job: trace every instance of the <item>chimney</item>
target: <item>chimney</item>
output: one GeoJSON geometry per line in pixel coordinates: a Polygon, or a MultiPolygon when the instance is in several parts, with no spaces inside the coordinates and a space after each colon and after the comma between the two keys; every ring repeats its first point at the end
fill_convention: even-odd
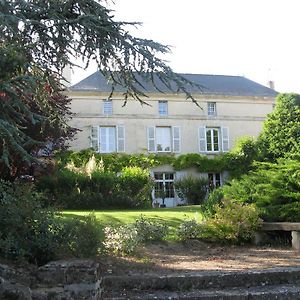
{"type": "Polygon", "coordinates": [[[269,88],[274,90],[275,88],[275,86],[274,81],[270,80],[268,82],[268,86],[269,88]]]}

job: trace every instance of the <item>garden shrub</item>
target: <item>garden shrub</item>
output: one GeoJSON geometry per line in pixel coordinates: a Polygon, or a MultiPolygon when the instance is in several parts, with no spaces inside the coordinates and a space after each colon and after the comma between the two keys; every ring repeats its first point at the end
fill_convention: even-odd
{"type": "Polygon", "coordinates": [[[141,242],[155,241],[159,241],[164,239],[168,233],[168,228],[167,226],[156,221],[150,220],[144,217],[145,216],[139,216],[141,217],[137,218],[134,224],[134,227],[137,232],[141,242]]]}
{"type": "Polygon", "coordinates": [[[253,162],[257,159],[259,155],[258,150],[258,142],[252,137],[245,136],[238,139],[235,144],[233,148],[230,152],[224,154],[224,158],[226,161],[226,169],[230,174],[231,178],[238,178],[244,174],[245,174],[251,170],[253,162]]]}
{"type": "Polygon", "coordinates": [[[300,217],[299,203],[300,201],[300,160],[281,159],[276,163],[255,163],[255,170],[251,171],[239,179],[232,180],[229,184],[221,188],[226,198],[234,199],[243,203],[255,203],[260,210],[260,213],[263,220],[268,221],[278,221],[295,222],[299,221],[300,217]]]}
{"type": "Polygon", "coordinates": [[[192,239],[196,239],[199,238],[200,228],[201,230],[201,225],[194,219],[187,219],[182,222],[177,229],[176,232],[177,237],[181,240],[184,241],[192,239]]]}
{"type": "Polygon", "coordinates": [[[122,191],[129,197],[131,202],[132,202],[131,207],[149,207],[151,204],[151,192],[153,185],[153,183],[150,177],[149,171],[143,169],[139,167],[127,167],[123,168],[119,177],[118,177],[120,185],[120,191],[122,191]]]}
{"type": "Polygon", "coordinates": [[[191,239],[199,239],[211,242],[224,243],[239,244],[251,241],[254,236],[255,232],[259,227],[261,223],[258,211],[254,204],[244,204],[222,199],[220,203],[215,204],[213,207],[214,214],[209,215],[204,222],[198,222],[195,220],[186,220],[180,224],[176,232],[179,239],[184,241],[191,239]]]}
{"type": "Polygon", "coordinates": [[[254,236],[255,232],[259,227],[261,223],[258,211],[254,204],[244,204],[224,199],[220,204],[216,204],[214,208],[215,214],[211,217],[201,224],[200,235],[199,233],[200,238],[208,241],[222,243],[227,243],[238,244],[251,241],[254,236]]]}
{"type": "Polygon", "coordinates": [[[36,192],[32,184],[11,183],[0,181],[0,256],[12,260],[22,260],[41,265],[51,260],[59,258],[61,255],[66,256],[86,257],[95,255],[101,245],[101,228],[96,220],[93,216],[85,217],[81,217],[81,219],[67,220],[50,208],[42,206],[43,198],[42,194],[36,192]]]}
{"type": "Polygon", "coordinates": [[[14,260],[19,259],[38,264],[42,264],[50,260],[55,258],[56,250],[62,242],[62,238],[60,234],[62,230],[62,225],[55,217],[54,211],[41,207],[42,195],[34,191],[32,184],[16,184],[0,181],[0,256],[9,259],[14,260]]]}
{"type": "Polygon", "coordinates": [[[219,204],[224,197],[224,194],[221,188],[217,188],[210,192],[210,193],[208,197],[201,206],[201,210],[204,217],[206,218],[211,217],[215,214],[215,210],[216,204],[219,204]]]}
{"type": "Polygon", "coordinates": [[[105,236],[104,247],[109,251],[113,253],[120,254],[128,254],[134,252],[141,242],[140,238],[136,229],[132,223],[128,225],[122,226],[116,228],[110,227],[105,227],[104,230],[105,236]]]}
{"type": "Polygon", "coordinates": [[[190,176],[186,176],[186,177],[176,180],[174,184],[175,186],[176,192],[181,199],[183,200],[187,200],[188,205],[189,204],[201,204],[204,200],[207,193],[207,190],[208,180],[204,178],[198,178],[190,176]]]}
{"type": "Polygon", "coordinates": [[[96,218],[94,214],[89,215],[84,217],[74,217],[64,222],[62,234],[64,241],[59,250],[64,255],[72,256],[77,257],[92,257],[98,254],[101,250],[103,246],[102,243],[104,236],[100,222],[96,218]]]}
{"type": "Polygon", "coordinates": [[[156,221],[149,220],[143,216],[138,217],[134,223],[114,228],[109,226],[104,228],[105,237],[104,246],[107,250],[117,254],[128,254],[134,252],[138,246],[144,243],[151,241],[159,241],[164,239],[168,233],[168,227],[156,221]]]}
{"type": "Polygon", "coordinates": [[[97,169],[92,172],[87,174],[83,172],[77,172],[66,169],[61,170],[50,176],[42,177],[37,183],[39,190],[43,191],[47,194],[48,201],[66,209],[92,209],[115,208],[141,208],[150,207],[150,194],[152,186],[152,182],[148,172],[137,167],[131,168],[123,168],[122,173],[118,174],[110,172],[105,172],[97,169]]]}

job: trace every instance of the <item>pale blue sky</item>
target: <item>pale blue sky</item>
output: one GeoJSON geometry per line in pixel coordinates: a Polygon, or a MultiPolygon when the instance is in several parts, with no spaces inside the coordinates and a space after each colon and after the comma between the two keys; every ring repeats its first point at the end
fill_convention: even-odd
{"type": "MultiPolygon", "coordinates": [[[[300,92],[300,39],[299,35],[300,27],[300,0],[159,0],[115,0],[115,5],[110,6],[115,10],[116,20],[143,22],[143,26],[131,32],[135,35],[154,40],[172,46],[172,53],[166,57],[174,71],[184,73],[218,74],[227,75],[241,75],[265,85],[270,80],[275,81],[275,89],[281,92],[300,92]]],[[[84,73],[76,71],[72,78],[74,83],[96,70],[93,66],[84,73]]]]}

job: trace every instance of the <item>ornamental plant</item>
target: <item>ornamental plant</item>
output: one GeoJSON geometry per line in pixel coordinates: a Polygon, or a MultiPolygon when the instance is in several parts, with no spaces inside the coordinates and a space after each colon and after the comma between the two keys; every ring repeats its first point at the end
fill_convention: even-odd
{"type": "Polygon", "coordinates": [[[150,220],[143,216],[139,216],[134,223],[114,228],[109,226],[104,228],[105,237],[104,246],[107,250],[117,254],[128,254],[134,252],[138,246],[150,241],[159,241],[164,239],[168,233],[168,229],[165,225],[155,221],[150,220]]]}
{"type": "Polygon", "coordinates": [[[42,206],[43,199],[43,195],[35,190],[33,184],[13,183],[7,182],[0,180],[0,257],[14,261],[24,261],[35,264],[40,265],[54,259],[58,259],[62,256],[81,257],[93,256],[97,254],[102,245],[101,227],[93,216],[83,217],[73,220],[67,220],[51,208],[42,206]]]}
{"type": "Polygon", "coordinates": [[[184,177],[177,180],[174,182],[176,192],[178,195],[182,200],[186,200],[188,204],[192,205],[197,204],[201,204],[204,200],[207,193],[208,180],[205,178],[199,178],[188,176],[184,177]]]}
{"type": "Polygon", "coordinates": [[[105,240],[103,244],[106,250],[112,252],[116,254],[128,254],[134,252],[141,242],[138,232],[134,226],[131,224],[127,225],[121,226],[117,228],[107,227],[104,228],[105,240]]]}
{"type": "Polygon", "coordinates": [[[194,219],[187,219],[182,222],[177,229],[176,232],[177,237],[181,240],[184,241],[192,239],[198,239],[200,236],[201,224],[194,219]]]}
{"type": "Polygon", "coordinates": [[[160,241],[164,239],[168,233],[168,227],[165,225],[156,221],[155,221],[148,219],[142,215],[135,221],[134,226],[140,238],[141,242],[158,241],[160,241]]]}
{"type": "Polygon", "coordinates": [[[226,198],[234,199],[242,203],[254,203],[259,209],[261,218],[266,221],[298,222],[300,218],[300,171],[300,160],[285,159],[281,159],[274,163],[256,163],[254,170],[244,175],[239,179],[232,180],[229,184],[222,187],[222,192],[226,198]]]}
{"type": "Polygon", "coordinates": [[[255,231],[261,226],[261,220],[259,217],[259,212],[254,204],[244,204],[233,201],[224,198],[220,204],[216,204],[214,208],[215,214],[211,217],[201,224],[201,228],[199,234],[200,238],[211,242],[239,244],[251,241],[254,237],[255,231]]]}

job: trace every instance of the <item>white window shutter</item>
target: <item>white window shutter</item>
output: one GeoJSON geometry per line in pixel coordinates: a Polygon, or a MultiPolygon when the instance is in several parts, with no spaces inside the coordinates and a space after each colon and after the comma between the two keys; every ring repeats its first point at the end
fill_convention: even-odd
{"type": "Polygon", "coordinates": [[[91,130],[90,143],[91,147],[97,152],[99,152],[99,143],[100,145],[99,136],[99,126],[91,126],[91,130]]]}
{"type": "Polygon", "coordinates": [[[206,127],[204,126],[200,126],[198,131],[199,141],[199,152],[205,152],[207,151],[206,134],[206,127]]]}
{"type": "Polygon", "coordinates": [[[117,131],[117,152],[125,152],[125,127],[123,126],[118,126],[116,127],[117,131]]]}
{"type": "Polygon", "coordinates": [[[181,151],[181,138],[180,127],[178,126],[173,126],[172,129],[173,145],[173,152],[178,153],[182,152],[181,151]]]}
{"type": "Polygon", "coordinates": [[[151,152],[155,152],[155,127],[153,126],[149,127],[147,129],[148,147],[148,151],[151,152]]]}
{"type": "Polygon", "coordinates": [[[227,127],[223,127],[221,128],[222,136],[222,151],[224,152],[228,152],[229,150],[229,128],[227,127]]]}

